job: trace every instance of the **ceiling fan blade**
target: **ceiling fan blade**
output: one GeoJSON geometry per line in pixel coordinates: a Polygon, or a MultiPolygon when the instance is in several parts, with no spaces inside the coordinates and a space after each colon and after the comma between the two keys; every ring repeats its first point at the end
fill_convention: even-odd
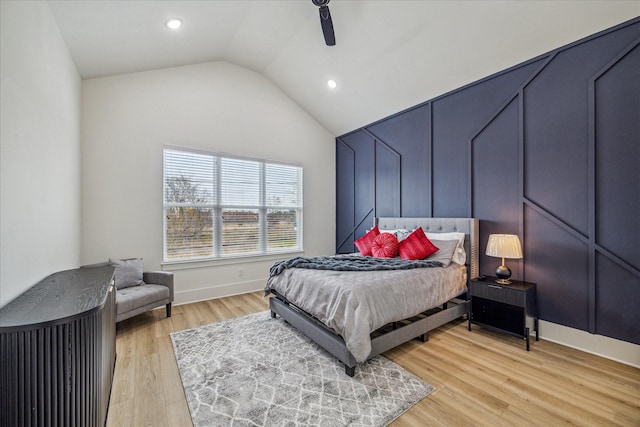
{"type": "Polygon", "coordinates": [[[330,12],[328,6],[324,5],[319,8],[319,12],[321,25],[326,44],[329,46],[335,46],[335,36],[330,12]]]}

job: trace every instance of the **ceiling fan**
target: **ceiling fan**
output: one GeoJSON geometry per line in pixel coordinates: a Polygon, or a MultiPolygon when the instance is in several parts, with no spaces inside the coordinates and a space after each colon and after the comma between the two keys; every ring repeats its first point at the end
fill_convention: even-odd
{"type": "Polygon", "coordinates": [[[325,41],[328,46],[335,46],[335,36],[330,12],[328,6],[329,0],[312,0],[313,4],[319,7],[319,13],[321,25],[325,41]]]}

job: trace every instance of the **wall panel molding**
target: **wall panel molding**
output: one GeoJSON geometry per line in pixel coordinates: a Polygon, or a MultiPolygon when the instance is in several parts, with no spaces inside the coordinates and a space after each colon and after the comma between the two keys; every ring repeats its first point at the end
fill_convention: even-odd
{"type": "MultiPolygon", "coordinates": [[[[490,232],[518,233],[523,241],[524,258],[514,270],[514,277],[538,283],[540,319],[640,345],[640,310],[635,309],[640,301],[640,252],[636,251],[640,235],[640,78],[640,17],[563,47],[339,137],[338,144],[351,137],[366,140],[367,148],[351,145],[357,158],[359,150],[375,152],[369,171],[355,170],[352,179],[376,186],[369,208],[373,215],[479,217],[482,246],[490,232]]],[[[343,227],[338,217],[338,229],[351,231],[353,236],[339,236],[337,243],[359,238],[362,229],[343,227]]],[[[489,275],[495,268],[495,259],[481,258],[480,273],[489,275]]],[[[337,202],[358,205],[364,198],[337,202]]],[[[340,184],[347,171],[339,171],[337,180],[340,184]]]]}

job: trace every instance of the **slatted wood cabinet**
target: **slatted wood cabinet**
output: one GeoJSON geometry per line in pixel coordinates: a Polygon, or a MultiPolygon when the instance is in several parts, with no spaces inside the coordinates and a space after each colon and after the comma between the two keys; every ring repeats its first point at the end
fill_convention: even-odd
{"type": "Polygon", "coordinates": [[[114,267],[100,267],[69,270],[52,274],[0,309],[0,426],[101,426],[105,424],[115,361],[115,290],[113,284],[114,267]]]}

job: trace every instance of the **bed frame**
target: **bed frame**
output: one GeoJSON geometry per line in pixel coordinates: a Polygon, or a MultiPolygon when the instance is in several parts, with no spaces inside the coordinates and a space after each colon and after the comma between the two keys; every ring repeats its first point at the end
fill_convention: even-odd
{"type": "MultiPolygon", "coordinates": [[[[415,317],[388,325],[372,333],[372,349],[368,359],[378,355],[412,339],[417,338],[426,341],[430,331],[467,314],[469,301],[465,299],[455,298],[441,306],[433,308],[415,317]]],[[[279,315],[285,320],[345,364],[345,373],[352,377],[355,373],[356,361],[345,345],[344,339],[314,318],[288,301],[284,296],[272,291],[275,296],[271,298],[269,303],[272,317],[279,315]]],[[[478,251],[479,221],[475,218],[422,218],[380,217],[373,220],[380,230],[408,229],[412,230],[419,226],[427,232],[465,232],[465,249],[467,256],[467,279],[478,276],[479,255],[478,251]]]]}

